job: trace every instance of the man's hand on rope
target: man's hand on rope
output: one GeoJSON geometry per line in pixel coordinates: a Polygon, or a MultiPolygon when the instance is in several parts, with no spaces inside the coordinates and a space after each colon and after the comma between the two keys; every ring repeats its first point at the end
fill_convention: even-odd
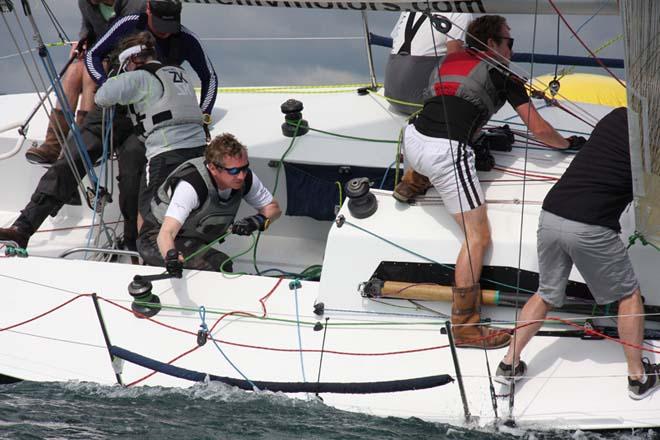
{"type": "Polygon", "coordinates": [[[177,278],[182,278],[183,262],[183,258],[182,254],[175,249],[170,249],[167,253],[165,259],[165,265],[167,272],[177,278]]]}
{"type": "Polygon", "coordinates": [[[568,151],[578,151],[583,147],[587,140],[583,137],[574,135],[567,138],[565,139],[569,142],[569,146],[565,149],[568,151]]]}
{"type": "Polygon", "coordinates": [[[237,221],[233,223],[232,228],[232,233],[238,235],[247,236],[258,230],[259,231],[264,231],[266,228],[267,218],[261,214],[257,214],[252,216],[246,217],[237,221]]]}

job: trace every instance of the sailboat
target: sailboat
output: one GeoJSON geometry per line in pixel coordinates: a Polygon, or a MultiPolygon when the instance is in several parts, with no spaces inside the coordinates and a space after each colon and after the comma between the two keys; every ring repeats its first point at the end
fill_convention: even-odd
{"type": "MultiPolygon", "coordinates": [[[[317,399],[340,409],[382,416],[417,417],[428,421],[470,426],[493,426],[505,421],[525,427],[598,430],[660,426],[660,396],[633,402],[626,394],[627,369],[616,333],[615,310],[595,307],[580,274],[574,269],[568,288],[570,307],[556,312],[526,349],[527,377],[512,390],[491,380],[504,350],[457,349],[451,340],[450,303],[444,297],[463,234],[432,191],[411,206],[396,202],[387,188],[398,172],[399,136],[408,118],[391,112],[382,92],[366,87],[358,90],[353,86],[326,87],[309,94],[300,88],[274,87],[223,93],[214,113],[223,131],[233,132],[250,147],[250,165],[287,210],[287,214],[257,239],[227,237],[222,250],[236,257],[237,274],[185,271],[181,280],[163,276],[162,268],[125,264],[126,251],[115,249],[119,215],[112,203],[100,213],[85,206],[66,207],[34,236],[26,252],[5,242],[6,257],[0,259],[0,290],[4,299],[0,314],[0,381],[89,381],[108,385],[186,387],[195,382],[217,381],[252,392],[282,392],[294,398],[317,399]],[[302,103],[308,133],[288,136],[283,112],[302,103]],[[378,171],[383,178],[372,186],[361,175],[378,171]],[[303,202],[311,199],[331,200],[318,209],[303,202]],[[312,276],[312,265],[323,265],[319,280],[312,276]],[[337,177],[337,182],[320,179],[322,171],[337,177]],[[314,190],[301,195],[299,182],[314,190]],[[434,291],[424,297],[424,286],[434,291]]],[[[538,282],[535,235],[542,198],[572,160],[570,155],[531,145],[517,130],[516,141],[509,152],[493,152],[497,167],[480,175],[489,207],[493,246],[486,259],[482,285],[489,295],[481,314],[498,328],[515,328],[517,312],[538,282]]],[[[636,202],[622,216],[623,236],[637,242],[629,250],[648,308],[645,353],[652,360],[660,350],[660,328],[653,318],[660,303],[658,279],[660,231],[659,204],[660,155],[657,110],[659,95],[656,56],[660,5],[651,0],[618,2],[626,31],[626,70],[636,202]]],[[[220,0],[212,3],[248,6],[356,10],[422,10],[488,13],[546,13],[585,14],[600,6],[600,13],[618,14],[617,1],[547,1],[343,2],[220,0]]],[[[4,188],[0,223],[6,227],[28,198],[43,170],[26,166],[20,150],[32,140],[16,131],[39,97],[34,94],[0,96],[0,108],[13,110],[0,121],[0,184],[4,188]]],[[[589,134],[593,123],[609,112],[608,106],[580,104],[581,121],[553,106],[542,109],[543,116],[566,134],[589,134]]],[[[506,105],[490,122],[518,127],[514,111],[506,105]]],[[[45,133],[46,119],[38,115],[31,124],[30,133],[45,133]]]]}

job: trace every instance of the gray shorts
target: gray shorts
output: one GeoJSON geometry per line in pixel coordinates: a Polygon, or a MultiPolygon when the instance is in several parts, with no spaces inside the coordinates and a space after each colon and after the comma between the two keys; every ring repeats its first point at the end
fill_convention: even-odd
{"type": "Polygon", "coordinates": [[[539,227],[537,233],[537,243],[539,266],[539,294],[544,301],[556,307],[562,306],[565,300],[565,289],[573,263],[584,279],[597,304],[607,304],[621,299],[633,293],[639,286],[625,246],[615,231],[607,227],[587,224],[566,219],[543,210],[539,219],[539,227]]]}

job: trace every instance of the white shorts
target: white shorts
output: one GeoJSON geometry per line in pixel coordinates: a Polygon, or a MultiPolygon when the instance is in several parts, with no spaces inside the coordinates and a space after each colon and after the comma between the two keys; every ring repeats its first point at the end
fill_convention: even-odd
{"type": "Polygon", "coordinates": [[[418,132],[412,124],[407,126],[404,136],[403,149],[405,164],[421,174],[427,176],[441,197],[448,211],[452,214],[469,211],[477,208],[485,203],[485,198],[476,172],[474,154],[472,148],[457,141],[426,136],[418,132]]]}

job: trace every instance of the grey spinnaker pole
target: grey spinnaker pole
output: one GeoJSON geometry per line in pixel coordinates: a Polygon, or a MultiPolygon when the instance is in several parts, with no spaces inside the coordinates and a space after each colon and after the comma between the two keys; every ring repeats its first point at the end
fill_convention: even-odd
{"type": "Polygon", "coordinates": [[[369,69],[371,85],[371,90],[377,90],[377,83],[374,66],[372,53],[370,41],[370,36],[367,17],[367,13],[364,11],[361,12],[362,15],[364,32],[365,36],[365,41],[367,53],[369,69]]]}

